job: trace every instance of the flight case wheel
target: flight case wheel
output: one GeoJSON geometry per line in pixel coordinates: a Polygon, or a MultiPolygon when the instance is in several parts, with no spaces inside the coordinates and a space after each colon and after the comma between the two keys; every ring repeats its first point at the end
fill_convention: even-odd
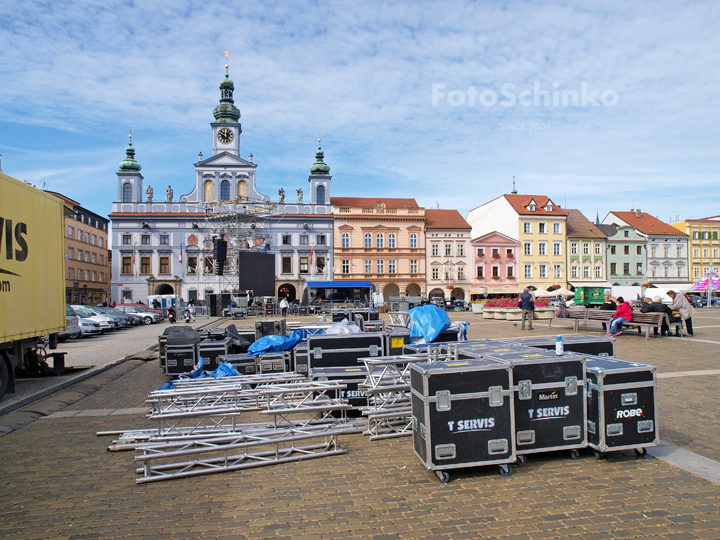
{"type": "Polygon", "coordinates": [[[526,456],[524,455],[520,455],[522,456],[517,456],[517,465],[520,466],[524,466],[527,462],[528,461],[526,456]]]}
{"type": "Polygon", "coordinates": [[[435,471],[435,472],[441,483],[448,483],[450,479],[450,476],[448,472],[444,471],[435,471]]]}
{"type": "Polygon", "coordinates": [[[601,452],[598,450],[594,450],[594,454],[596,459],[599,460],[601,460],[603,456],[601,452]]]}
{"type": "Polygon", "coordinates": [[[512,468],[511,466],[507,464],[502,464],[504,465],[500,465],[500,474],[506,477],[511,475],[512,473],[512,468]]]}
{"type": "Polygon", "coordinates": [[[571,459],[578,459],[579,455],[577,451],[576,450],[572,450],[571,449],[570,454],[571,459]]]}
{"type": "Polygon", "coordinates": [[[635,449],[634,449],[637,456],[643,456],[647,454],[647,449],[645,448],[637,448],[635,449]]]}

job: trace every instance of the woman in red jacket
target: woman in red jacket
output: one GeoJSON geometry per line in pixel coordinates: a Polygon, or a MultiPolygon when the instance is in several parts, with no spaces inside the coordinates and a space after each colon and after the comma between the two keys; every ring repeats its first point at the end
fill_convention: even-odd
{"type": "Polygon", "coordinates": [[[621,330],[623,323],[632,321],[632,308],[629,303],[626,303],[622,297],[618,297],[617,302],[617,309],[613,316],[608,334],[606,334],[606,337],[618,336],[622,333],[621,330]]]}

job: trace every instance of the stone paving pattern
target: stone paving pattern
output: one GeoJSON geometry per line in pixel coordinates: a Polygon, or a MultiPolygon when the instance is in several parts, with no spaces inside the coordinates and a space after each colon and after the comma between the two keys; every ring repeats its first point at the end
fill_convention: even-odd
{"type": "MultiPolygon", "coordinates": [[[[371,442],[360,434],[340,438],[344,455],[221,474],[137,485],[132,452],[110,453],[104,450],[112,438],[95,436],[96,431],[150,427],[152,423],[138,415],[42,418],[0,438],[0,539],[178,538],[272,538],[301,539],[366,538],[381,540],[420,538],[474,538],[528,540],[551,538],[602,539],[720,539],[720,487],[652,457],[637,458],[633,452],[615,453],[599,461],[588,451],[574,461],[564,452],[534,456],[508,478],[499,475],[495,466],[454,471],[451,482],[443,485],[413,456],[411,438],[371,442]]],[[[717,404],[719,375],[659,379],[660,436],[669,442],[720,462],[717,404]]],[[[696,319],[696,338],[717,343],[620,335],[617,345],[617,357],[658,365],[658,373],[719,369],[720,312],[705,310],[696,319]]],[[[166,381],[155,360],[144,363],[86,397],[66,406],[67,411],[141,407],[148,392],[166,381]]],[[[471,321],[469,337],[506,337],[531,335],[508,322],[483,321],[478,315],[453,313],[451,318],[471,321]]],[[[546,323],[531,334],[556,335],[557,329],[547,330],[546,323]]]]}

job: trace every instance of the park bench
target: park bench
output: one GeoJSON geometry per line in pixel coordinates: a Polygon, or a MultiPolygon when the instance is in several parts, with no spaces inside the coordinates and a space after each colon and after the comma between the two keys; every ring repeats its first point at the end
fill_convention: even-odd
{"type": "Polygon", "coordinates": [[[567,317],[552,319],[554,318],[549,319],[549,327],[551,327],[553,320],[573,320],[573,330],[577,332],[580,321],[584,321],[589,310],[583,307],[584,308],[567,308],[567,317]]]}
{"type": "Polygon", "coordinates": [[[650,329],[657,329],[659,334],[661,332],[661,328],[663,321],[667,324],[672,333],[673,326],[681,337],[683,334],[681,321],[674,322],[670,322],[667,314],[660,312],[650,312],[646,313],[638,312],[633,312],[632,321],[628,323],[624,323],[623,326],[628,327],[636,327],[640,334],[643,327],[645,330],[646,339],[649,337],[650,329]]]}

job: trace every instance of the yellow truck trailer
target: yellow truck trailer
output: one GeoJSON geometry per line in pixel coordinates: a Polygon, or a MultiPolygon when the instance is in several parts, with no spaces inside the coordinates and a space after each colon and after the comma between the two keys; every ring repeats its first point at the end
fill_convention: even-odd
{"type": "Polygon", "coordinates": [[[14,392],[15,370],[27,366],[40,337],[49,335],[50,348],[55,348],[57,341],[57,333],[64,330],[66,321],[64,267],[63,204],[61,200],[34,187],[0,172],[0,399],[6,391],[14,392]]]}

